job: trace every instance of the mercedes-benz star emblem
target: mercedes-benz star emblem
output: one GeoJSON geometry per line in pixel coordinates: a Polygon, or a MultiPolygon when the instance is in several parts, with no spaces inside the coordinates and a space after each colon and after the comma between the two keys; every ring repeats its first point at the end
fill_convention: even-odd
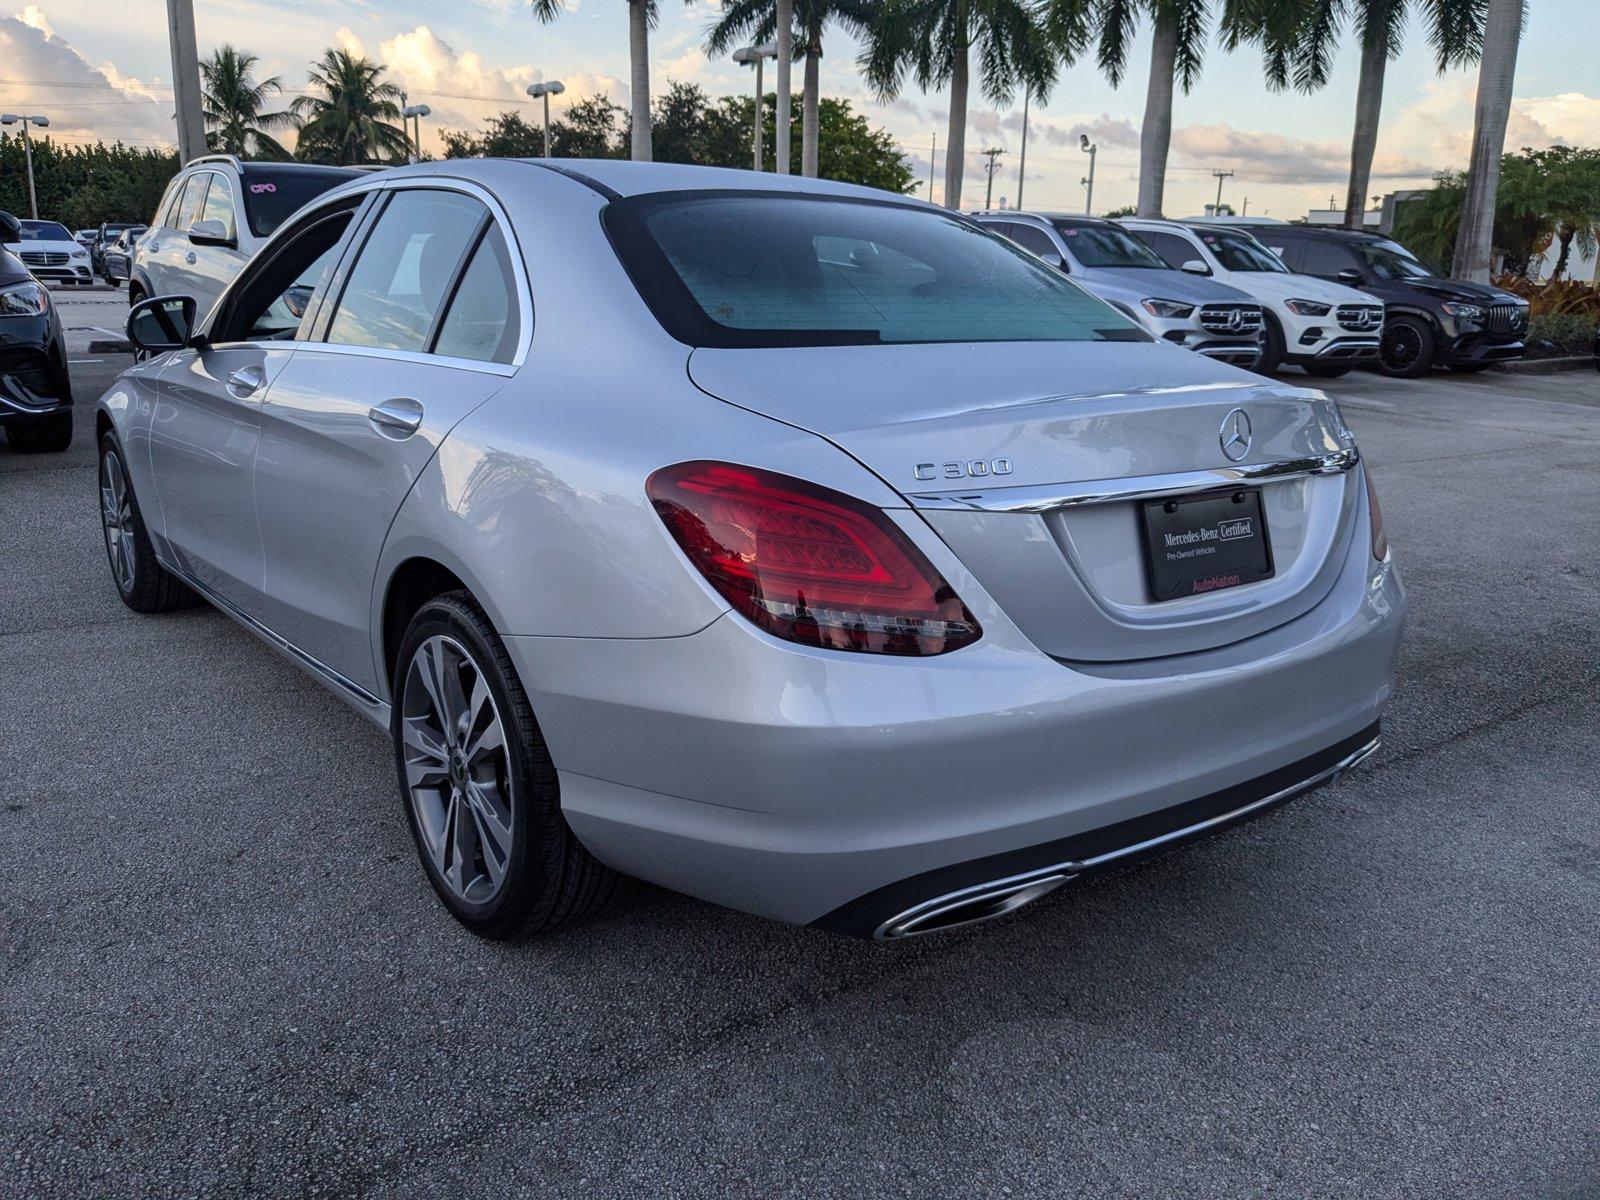
{"type": "Polygon", "coordinates": [[[1237,331],[1242,328],[1244,316],[1243,311],[1239,309],[1234,309],[1229,312],[1227,323],[1227,328],[1231,331],[1237,331]]]}
{"type": "Polygon", "coordinates": [[[1236,462],[1242,460],[1250,451],[1252,440],[1252,429],[1249,415],[1241,408],[1235,408],[1227,414],[1222,423],[1219,438],[1223,454],[1229,461],[1236,462]]]}

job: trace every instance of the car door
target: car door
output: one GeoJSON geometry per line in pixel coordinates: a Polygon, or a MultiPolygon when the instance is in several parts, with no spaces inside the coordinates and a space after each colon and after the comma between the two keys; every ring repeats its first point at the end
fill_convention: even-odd
{"type": "Polygon", "coordinates": [[[330,272],[352,217],[348,206],[320,222],[298,227],[240,279],[237,294],[229,293],[209,330],[206,348],[176,352],[160,376],[149,444],[150,467],[158,504],[159,536],[173,564],[216,598],[260,620],[264,564],[254,485],[255,462],[261,434],[263,404],[295,352],[302,324],[309,318],[306,297],[330,272]]]}
{"type": "Polygon", "coordinates": [[[161,226],[145,244],[142,260],[152,287],[152,295],[189,295],[185,274],[187,266],[184,260],[189,247],[187,238],[183,232],[198,219],[211,173],[202,171],[190,175],[167,208],[161,226]]]}
{"type": "Polygon", "coordinates": [[[526,281],[509,227],[485,192],[431,181],[426,187],[383,188],[384,200],[352,260],[341,265],[337,296],[317,316],[322,344],[303,348],[275,382],[266,406],[255,484],[262,524],[269,623],[280,635],[329,670],[367,691],[381,692],[369,630],[375,568],[391,521],[450,428],[505,385],[528,338],[531,320],[526,281]]]}
{"type": "Polygon", "coordinates": [[[239,272],[248,256],[237,249],[239,201],[234,193],[232,181],[222,173],[212,172],[198,220],[218,222],[234,245],[196,245],[191,242],[184,256],[185,280],[197,303],[197,311],[202,317],[209,312],[228,285],[239,272]]]}

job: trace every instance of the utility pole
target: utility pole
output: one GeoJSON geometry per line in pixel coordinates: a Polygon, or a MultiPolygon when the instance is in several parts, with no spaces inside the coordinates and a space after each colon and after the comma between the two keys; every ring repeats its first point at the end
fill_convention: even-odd
{"type": "Polygon", "coordinates": [[[987,177],[985,207],[986,211],[990,209],[992,204],[992,196],[993,178],[998,168],[998,157],[1006,152],[1001,148],[990,147],[980,153],[988,159],[985,168],[987,177]]]}
{"type": "Polygon", "coordinates": [[[1241,211],[1241,215],[1248,215],[1248,209],[1249,199],[1246,195],[1243,199],[1243,203],[1241,211]]]}
{"type": "Polygon", "coordinates": [[[177,136],[180,163],[186,163],[207,152],[194,20],[193,0],[167,0],[177,136]]]}
{"type": "Polygon", "coordinates": [[[934,133],[932,140],[930,151],[930,168],[928,202],[933,203],[933,192],[935,177],[934,173],[935,169],[937,137],[934,133]]]}
{"type": "Polygon", "coordinates": [[[1225,172],[1220,170],[1214,170],[1210,173],[1217,179],[1217,187],[1216,202],[1214,208],[1214,215],[1221,215],[1223,183],[1225,179],[1233,177],[1235,173],[1232,169],[1225,172]]]}
{"type": "Polygon", "coordinates": [[[1024,92],[1023,119],[1017,193],[1015,208],[1019,211],[1023,209],[1023,194],[1025,175],[1026,152],[1028,129],[1030,86],[1025,83],[1024,92]]]}

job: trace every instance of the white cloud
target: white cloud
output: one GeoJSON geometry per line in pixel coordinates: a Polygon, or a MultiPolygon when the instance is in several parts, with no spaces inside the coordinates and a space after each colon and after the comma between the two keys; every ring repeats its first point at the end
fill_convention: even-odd
{"type": "Polygon", "coordinates": [[[7,64],[6,73],[33,80],[46,80],[50,83],[0,83],[0,108],[42,113],[50,117],[50,133],[71,140],[100,136],[132,142],[170,144],[174,140],[171,94],[122,76],[112,68],[97,68],[63,38],[56,35],[39,7],[30,5],[21,13],[0,20],[0,64],[7,64]]]}

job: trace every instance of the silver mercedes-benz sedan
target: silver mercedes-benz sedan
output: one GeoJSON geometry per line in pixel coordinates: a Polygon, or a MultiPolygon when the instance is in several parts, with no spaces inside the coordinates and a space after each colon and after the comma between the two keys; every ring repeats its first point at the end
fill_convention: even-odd
{"type": "Polygon", "coordinates": [[[827,182],[660,164],[492,160],[433,163],[367,177],[317,198],[267,242],[206,316],[184,298],[152,298],[132,310],[129,334],[145,355],[99,402],[100,487],[108,560],[123,600],[144,613],[205,599],[294,660],[391,735],[403,804],[431,885],[458,920],[496,938],[553,929],[604,902],[622,873],[773,918],[891,939],[1001,915],[1087,873],[1226,827],[1331,780],[1374,750],[1406,605],[1367,470],[1334,402],[1162,344],[1061,275],[965,218],[914,200],[827,182]]]}

